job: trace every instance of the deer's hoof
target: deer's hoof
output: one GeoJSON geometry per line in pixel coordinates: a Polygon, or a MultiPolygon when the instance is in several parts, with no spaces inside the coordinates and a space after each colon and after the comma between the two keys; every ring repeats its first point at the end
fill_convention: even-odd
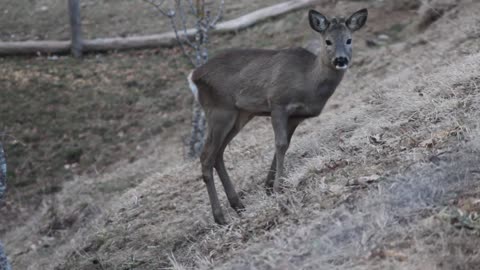
{"type": "Polygon", "coordinates": [[[273,188],[273,192],[277,194],[280,194],[284,192],[284,190],[283,186],[276,186],[273,188]]]}
{"type": "Polygon", "coordinates": [[[227,223],[224,217],[220,217],[222,218],[214,218],[215,222],[219,225],[227,225],[227,223]]]}
{"type": "Polygon", "coordinates": [[[245,213],[245,207],[241,201],[239,201],[236,205],[232,205],[232,208],[236,211],[239,216],[241,216],[244,211],[245,213]]]}
{"type": "Polygon", "coordinates": [[[219,225],[227,225],[226,219],[225,218],[223,214],[223,213],[219,212],[221,213],[214,213],[214,218],[215,222],[219,225]]]}
{"type": "Polygon", "coordinates": [[[277,194],[280,194],[284,192],[284,188],[285,188],[283,179],[277,179],[273,184],[273,192],[277,194]]]}
{"type": "Polygon", "coordinates": [[[274,184],[274,182],[272,181],[268,181],[268,179],[265,183],[265,187],[267,195],[269,196],[273,194],[274,192],[274,188],[273,190],[274,184]]]}

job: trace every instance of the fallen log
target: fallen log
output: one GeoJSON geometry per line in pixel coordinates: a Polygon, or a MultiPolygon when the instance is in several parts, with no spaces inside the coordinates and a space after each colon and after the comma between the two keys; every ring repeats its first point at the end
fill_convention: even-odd
{"type": "MultiPolygon", "coordinates": [[[[174,32],[168,32],[166,33],[153,35],[107,38],[88,40],[83,40],[83,52],[89,53],[90,52],[115,51],[164,47],[170,47],[176,44],[176,37],[174,32]]],[[[292,0],[258,10],[235,19],[217,24],[211,33],[228,33],[242,30],[262,21],[304,8],[316,4],[322,0],[292,0]]],[[[22,55],[35,54],[70,54],[71,46],[71,41],[26,41],[24,42],[0,42],[0,56],[22,55]]],[[[195,29],[188,29],[186,33],[187,38],[195,35],[195,29]]],[[[185,34],[182,30],[179,34],[181,38],[185,38],[185,34]]]]}
{"type": "Polygon", "coordinates": [[[71,43],[70,41],[26,41],[24,42],[0,42],[0,56],[16,55],[31,54],[43,53],[52,54],[65,54],[70,53],[71,43]]]}

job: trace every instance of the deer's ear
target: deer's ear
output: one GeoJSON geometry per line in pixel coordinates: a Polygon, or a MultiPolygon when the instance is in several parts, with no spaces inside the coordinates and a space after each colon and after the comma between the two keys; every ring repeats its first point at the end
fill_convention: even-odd
{"type": "Polygon", "coordinates": [[[311,28],[320,33],[324,33],[328,28],[330,24],[330,23],[326,17],[320,13],[314,10],[310,10],[309,13],[309,21],[311,28]]]}
{"type": "Polygon", "coordinates": [[[367,20],[368,15],[368,11],[367,9],[363,9],[356,12],[352,15],[350,17],[346,22],[347,27],[352,31],[356,31],[363,27],[365,24],[367,20]]]}

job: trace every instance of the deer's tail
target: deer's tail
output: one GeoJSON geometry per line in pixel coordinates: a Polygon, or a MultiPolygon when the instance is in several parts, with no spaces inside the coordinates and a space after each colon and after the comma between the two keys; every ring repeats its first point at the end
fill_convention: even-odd
{"type": "Polygon", "coordinates": [[[199,100],[198,93],[198,88],[196,84],[194,82],[192,78],[193,74],[194,71],[193,71],[189,74],[188,78],[189,86],[192,93],[197,101],[199,100]]]}

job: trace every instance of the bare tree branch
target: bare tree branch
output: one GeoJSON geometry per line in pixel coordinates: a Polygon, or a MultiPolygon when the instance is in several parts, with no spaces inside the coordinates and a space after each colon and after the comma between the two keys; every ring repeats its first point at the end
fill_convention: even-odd
{"type": "MultiPolygon", "coordinates": [[[[190,61],[193,66],[196,66],[195,62],[193,60],[188,53],[183,42],[182,43],[182,38],[179,36],[176,24],[173,16],[168,18],[170,18],[171,25],[174,31],[176,38],[184,56],[190,61]]],[[[188,38],[187,34],[184,38],[188,38]]]]}
{"type": "Polygon", "coordinates": [[[193,2],[193,0],[187,0],[192,13],[193,14],[197,14],[197,12],[195,6],[193,2]]]}
{"type": "Polygon", "coordinates": [[[188,35],[187,30],[188,29],[186,19],[187,17],[182,6],[181,1],[182,0],[176,0],[176,9],[178,10],[180,18],[181,18],[182,26],[184,34],[184,39],[187,44],[194,49],[198,49],[197,48],[196,44],[192,43],[188,35]]]}
{"type": "MultiPolygon", "coordinates": [[[[185,47],[184,41],[188,43],[192,48],[196,49],[194,44],[190,42],[187,31],[186,23],[183,24],[184,37],[180,37],[178,29],[175,19],[177,13],[175,9],[164,10],[162,7],[165,1],[166,0],[161,0],[159,4],[154,0],[142,0],[151,5],[157,9],[160,13],[162,15],[168,18],[170,22],[171,26],[174,31],[176,39],[184,55],[189,61],[193,66],[197,66],[195,62],[188,53],[185,47]]],[[[180,0],[175,0],[176,6],[177,11],[181,5],[180,0]]],[[[180,16],[182,21],[186,19],[182,9],[180,16]]]]}
{"type": "Polygon", "coordinates": [[[213,28],[218,22],[219,21],[223,18],[224,9],[225,1],[223,0],[221,0],[218,8],[216,17],[212,21],[210,26],[213,28]]]}
{"type": "Polygon", "coordinates": [[[156,3],[158,2],[154,0],[142,0],[145,2],[151,5],[159,11],[163,16],[170,17],[168,12],[162,9],[163,3],[164,5],[165,0],[161,0],[160,3],[156,3]]]}
{"type": "Polygon", "coordinates": [[[196,5],[197,15],[196,13],[197,19],[199,19],[200,21],[204,18],[205,14],[205,4],[204,0],[196,0],[196,5]]]}

